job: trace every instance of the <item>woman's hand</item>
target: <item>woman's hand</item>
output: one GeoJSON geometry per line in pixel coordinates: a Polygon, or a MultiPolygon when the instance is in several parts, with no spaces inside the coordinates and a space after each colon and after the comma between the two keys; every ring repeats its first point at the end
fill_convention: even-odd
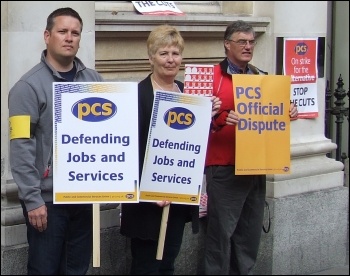
{"type": "Polygon", "coordinates": [[[156,204],[160,207],[164,207],[172,203],[171,202],[171,201],[164,200],[162,201],[154,203],[156,204]]]}
{"type": "Polygon", "coordinates": [[[212,111],[211,115],[212,117],[216,115],[219,110],[221,106],[221,102],[222,103],[220,99],[221,98],[215,97],[217,96],[212,96],[211,100],[212,102],[212,111]]]}

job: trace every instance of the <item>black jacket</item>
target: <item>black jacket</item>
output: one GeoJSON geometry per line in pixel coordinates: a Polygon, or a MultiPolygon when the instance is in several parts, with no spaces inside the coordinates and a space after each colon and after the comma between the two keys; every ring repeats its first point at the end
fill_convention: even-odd
{"type": "MultiPolygon", "coordinates": [[[[131,238],[136,238],[158,240],[162,215],[162,208],[153,203],[143,202],[138,203],[126,203],[122,204],[121,228],[120,231],[121,234],[131,238]]],[[[150,74],[138,84],[138,105],[139,139],[139,178],[140,180],[143,166],[144,158],[147,142],[150,121],[152,112],[154,96],[150,74]]],[[[169,217],[175,213],[185,215],[187,221],[192,221],[192,229],[193,233],[198,233],[199,229],[199,206],[176,204],[171,204],[169,213],[169,217]]],[[[185,85],[179,81],[175,81],[182,92],[185,85]]]]}

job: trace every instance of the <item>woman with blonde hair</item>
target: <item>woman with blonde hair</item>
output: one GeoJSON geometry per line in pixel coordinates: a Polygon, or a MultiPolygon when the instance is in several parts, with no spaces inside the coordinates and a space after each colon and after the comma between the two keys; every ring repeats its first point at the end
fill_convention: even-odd
{"type": "MultiPolygon", "coordinates": [[[[131,247],[132,259],[130,275],[172,275],[174,272],[174,262],[179,253],[182,241],[185,224],[191,220],[193,233],[198,233],[199,210],[198,206],[177,204],[173,204],[169,201],[161,201],[156,203],[142,202],[134,204],[122,204],[121,229],[121,234],[131,238],[131,247]],[[163,207],[170,204],[170,206],[162,260],[157,260],[156,257],[163,207]]],[[[159,90],[183,93],[184,83],[175,79],[179,71],[182,60],[182,55],[184,48],[184,40],[179,32],[175,27],[168,25],[162,25],[155,28],[150,34],[147,41],[147,49],[152,72],[143,80],[138,85],[138,105],[139,127],[139,163],[140,179],[142,171],[154,98],[154,91],[159,90]]],[[[213,114],[218,110],[221,103],[217,97],[213,100],[213,114]]]]}

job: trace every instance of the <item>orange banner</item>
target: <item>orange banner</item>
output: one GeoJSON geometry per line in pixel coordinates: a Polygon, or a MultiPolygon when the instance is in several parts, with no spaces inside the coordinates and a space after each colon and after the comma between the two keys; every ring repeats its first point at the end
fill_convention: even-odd
{"type": "Polygon", "coordinates": [[[290,120],[289,116],[291,76],[255,75],[240,75],[236,74],[232,75],[235,106],[235,110],[239,114],[240,120],[236,129],[236,158],[235,169],[237,175],[278,174],[290,174],[290,120]]]}

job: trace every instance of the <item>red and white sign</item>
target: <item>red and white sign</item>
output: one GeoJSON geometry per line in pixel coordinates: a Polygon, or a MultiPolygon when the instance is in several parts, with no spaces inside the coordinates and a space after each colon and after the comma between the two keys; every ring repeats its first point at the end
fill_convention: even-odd
{"type": "Polygon", "coordinates": [[[204,65],[186,64],[185,66],[184,89],[184,93],[189,94],[208,96],[213,96],[213,85],[214,69],[213,65],[204,65]]]}
{"type": "Polygon", "coordinates": [[[284,38],[284,75],[291,75],[291,101],[298,107],[298,118],[314,118],[318,117],[317,85],[316,83],[318,74],[317,69],[317,38],[312,38],[308,39],[302,38],[284,38]]]}
{"type": "Polygon", "coordinates": [[[178,9],[173,1],[131,1],[133,4],[136,10],[142,14],[147,15],[185,15],[182,11],[178,9]]]}

